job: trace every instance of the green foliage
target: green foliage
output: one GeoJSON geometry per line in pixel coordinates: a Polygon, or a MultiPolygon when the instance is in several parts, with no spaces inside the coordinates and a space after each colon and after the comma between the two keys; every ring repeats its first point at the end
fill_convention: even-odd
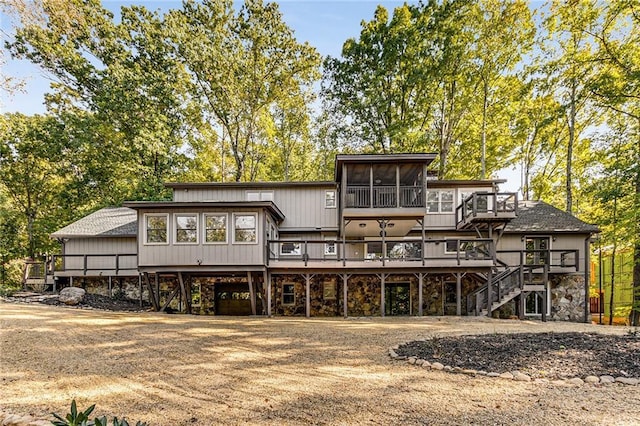
{"type": "MultiPolygon", "coordinates": [[[[93,421],[88,418],[95,408],[95,404],[90,406],[89,408],[84,411],[78,411],[75,399],[72,401],[70,411],[64,418],[55,413],[52,413],[56,420],[52,421],[52,424],[56,426],[129,426],[128,422],[125,418],[119,419],[115,416],[110,423],[106,416],[100,417],[101,418],[96,417],[93,421]]],[[[146,426],[146,423],[138,421],[135,426],[146,426]]]]}

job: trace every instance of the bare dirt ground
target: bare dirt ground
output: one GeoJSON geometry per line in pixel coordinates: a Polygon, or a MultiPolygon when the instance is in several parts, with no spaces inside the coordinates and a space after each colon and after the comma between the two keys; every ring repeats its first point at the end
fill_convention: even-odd
{"type": "Polygon", "coordinates": [[[73,397],[81,408],[97,403],[95,415],[122,415],[154,425],[273,424],[398,424],[409,425],[436,424],[547,424],[640,425],[640,386],[613,385],[576,387],[512,381],[455,374],[420,368],[389,359],[387,347],[412,340],[468,334],[564,332],[583,332],[625,335],[629,329],[577,324],[447,317],[366,319],[232,318],[84,310],[34,304],[0,303],[0,410],[48,419],[51,412],[65,413],[73,397]]]}

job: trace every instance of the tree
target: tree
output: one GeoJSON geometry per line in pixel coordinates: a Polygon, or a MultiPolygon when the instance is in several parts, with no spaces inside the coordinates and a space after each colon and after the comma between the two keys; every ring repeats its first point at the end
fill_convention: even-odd
{"type": "Polygon", "coordinates": [[[596,115],[589,112],[589,93],[584,82],[588,80],[594,72],[591,59],[593,52],[592,39],[589,34],[601,12],[601,8],[596,4],[588,0],[574,0],[567,2],[553,0],[550,5],[550,11],[544,22],[547,31],[543,54],[550,56],[544,60],[543,69],[548,81],[551,81],[562,101],[568,136],[566,141],[565,160],[565,177],[566,211],[572,214],[574,201],[573,191],[574,181],[574,149],[583,129],[594,124],[596,115]]]}
{"type": "MultiPolygon", "coordinates": [[[[279,120],[277,115],[287,120],[308,112],[298,107],[309,99],[310,86],[317,77],[320,58],[314,48],[296,41],[291,30],[285,24],[275,3],[264,4],[258,0],[245,2],[236,15],[231,2],[226,0],[211,0],[200,3],[185,1],[184,10],[171,11],[166,18],[167,28],[177,55],[190,74],[188,89],[191,99],[199,106],[190,110],[198,116],[195,121],[209,124],[217,133],[223,159],[228,151],[235,165],[232,175],[233,181],[256,180],[270,148],[267,129],[279,120]]],[[[226,170],[222,170],[222,177],[226,176],[226,170]]]]}
{"type": "Polygon", "coordinates": [[[64,207],[58,204],[57,196],[61,191],[65,182],[62,157],[62,124],[50,117],[38,116],[29,117],[19,114],[8,114],[0,117],[0,185],[3,194],[7,194],[7,203],[11,208],[4,216],[3,227],[10,229],[19,229],[24,232],[25,239],[14,244],[13,253],[35,257],[40,251],[53,246],[48,236],[57,221],[65,218],[61,211],[64,207]]]}

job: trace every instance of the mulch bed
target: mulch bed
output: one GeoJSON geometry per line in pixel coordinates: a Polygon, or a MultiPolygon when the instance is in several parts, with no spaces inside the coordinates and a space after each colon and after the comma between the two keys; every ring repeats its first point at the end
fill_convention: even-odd
{"type": "MultiPolygon", "coordinates": [[[[150,308],[148,302],[144,301],[141,308],[139,301],[136,301],[124,298],[116,298],[95,294],[86,293],[81,304],[69,307],[75,308],[94,309],[99,309],[111,311],[125,311],[130,312],[145,311],[150,308]]],[[[17,292],[11,296],[3,297],[3,300],[20,303],[39,303],[56,306],[68,306],[58,300],[57,294],[47,293],[17,292]]]]}
{"type": "Polygon", "coordinates": [[[396,352],[401,356],[414,356],[432,362],[437,362],[454,367],[499,373],[517,371],[527,374],[534,378],[545,378],[550,379],[606,375],[617,377],[624,376],[640,378],[640,333],[631,333],[627,335],[602,335],[594,333],[571,333],[529,333],[507,334],[474,335],[455,337],[435,337],[426,341],[413,341],[400,346],[396,352]]]}

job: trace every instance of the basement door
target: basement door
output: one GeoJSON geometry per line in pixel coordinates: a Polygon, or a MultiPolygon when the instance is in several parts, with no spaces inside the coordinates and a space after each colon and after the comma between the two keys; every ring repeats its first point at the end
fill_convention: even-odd
{"type": "Polygon", "coordinates": [[[215,315],[225,315],[238,316],[251,315],[251,304],[250,295],[247,283],[236,283],[232,284],[220,283],[215,284],[215,315]]]}
{"type": "Polygon", "coordinates": [[[393,282],[389,283],[385,283],[385,315],[392,316],[397,316],[410,315],[410,284],[407,282],[393,282]]]}

